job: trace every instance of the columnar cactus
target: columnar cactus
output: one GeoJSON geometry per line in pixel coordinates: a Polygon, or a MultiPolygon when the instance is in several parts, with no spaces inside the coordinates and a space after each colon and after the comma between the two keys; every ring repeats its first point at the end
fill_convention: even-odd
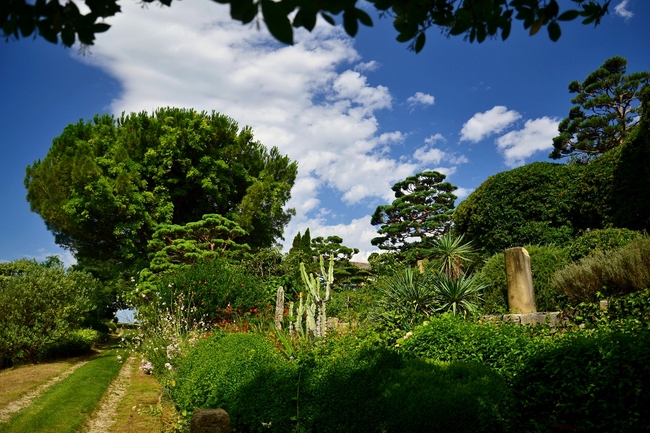
{"type": "Polygon", "coordinates": [[[324,259],[322,255],[320,257],[320,267],[321,273],[319,277],[312,274],[307,274],[304,263],[300,264],[301,275],[304,283],[308,289],[307,294],[307,302],[305,308],[307,315],[307,328],[310,333],[317,337],[323,337],[326,333],[326,305],[330,298],[330,292],[333,281],[334,260],[331,255],[327,275],[325,272],[324,259]],[[325,292],[324,297],[321,293],[321,278],[325,283],[325,292]]]}
{"type": "Polygon", "coordinates": [[[285,305],[284,300],[284,290],[282,286],[279,286],[276,295],[276,302],[275,315],[274,319],[276,330],[282,330],[282,324],[284,312],[285,305]]]}

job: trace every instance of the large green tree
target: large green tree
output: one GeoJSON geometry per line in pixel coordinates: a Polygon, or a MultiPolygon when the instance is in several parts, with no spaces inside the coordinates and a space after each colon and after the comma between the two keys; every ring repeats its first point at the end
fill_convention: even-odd
{"type": "Polygon", "coordinates": [[[395,252],[400,260],[411,262],[428,257],[434,245],[435,241],[451,228],[451,218],[456,197],[453,193],[457,188],[448,182],[444,182],[445,175],[434,171],[426,171],[409,177],[402,181],[395,184],[392,188],[396,198],[391,204],[378,206],[371,219],[371,224],[381,226],[378,230],[379,236],[372,239],[371,243],[383,250],[395,252]]]}
{"type": "MultiPolygon", "coordinates": [[[[571,21],[581,17],[583,24],[598,23],[607,12],[611,0],[572,0],[576,9],[560,10],[558,0],[367,0],[381,14],[392,18],[398,42],[409,42],[412,49],[419,52],[425,44],[427,30],[435,26],[446,36],[461,35],[472,42],[483,42],[486,38],[501,37],[504,41],[509,36],[513,21],[520,21],[531,36],[537,33],[545,25],[551,40],[555,41],[561,36],[560,21],[571,21]]],[[[116,15],[121,10],[116,0],[84,0],[88,10],[83,14],[72,0],[61,3],[57,0],[0,0],[0,26],[3,36],[18,38],[36,34],[55,44],[60,40],[65,46],[72,46],[78,39],[82,44],[93,45],[95,35],[110,29],[102,19],[116,15]]],[[[264,21],[272,35],[278,40],[288,44],[293,43],[293,28],[302,27],[310,31],[314,28],[319,16],[331,24],[335,24],[334,16],[341,15],[344,28],[349,35],[355,36],[360,24],[372,26],[372,19],[367,13],[357,7],[360,0],[212,0],[217,3],[230,4],[231,18],[246,24],[255,21],[264,21]]],[[[153,3],[170,6],[173,0],[143,0],[143,3],[153,3]]]]}
{"type": "Polygon", "coordinates": [[[582,82],[574,81],[569,84],[569,92],[576,95],[571,101],[575,106],[571,108],[569,115],[558,125],[559,135],[553,139],[554,150],[550,155],[553,160],[569,156],[573,162],[586,162],[623,143],[638,121],[640,109],[640,92],[642,87],[650,82],[650,72],[642,72],[626,74],[627,60],[618,56],[605,60],[598,70],[593,72],[582,82]]]}
{"type": "Polygon", "coordinates": [[[184,225],[201,220],[204,215],[217,214],[234,222],[246,232],[237,241],[254,249],[274,245],[294,211],[284,209],[297,173],[297,164],[273,148],[269,150],[255,140],[249,128],[240,129],[232,119],[220,114],[173,108],[162,108],[150,115],[144,112],[116,118],[106,115],[67,126],[59,137],[55,138],[47,156],[28,167],[25,181],[32,210],[40,214],[58,244],[72,251],[80,264],[90,269],[123,269],[138,270],[148,265],[147,244],[160,224],[184,225]]]}

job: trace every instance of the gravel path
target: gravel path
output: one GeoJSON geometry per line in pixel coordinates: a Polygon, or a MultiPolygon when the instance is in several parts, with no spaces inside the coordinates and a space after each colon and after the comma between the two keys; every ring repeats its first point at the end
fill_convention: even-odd
{"type": "Polygon", "coordinates": [[[35,399],[39,397],[48,389],[55,384],[71,375],[74,371],[87,363],[89,361],[82,361],[72,366],[57,376],[51,379],[37,388],[18,399],[10,403],[0,410],[0,423],[5,423],[9,422],[12,415],[17,412],[30,405],[35,399]]]}
{"type": "Polygon", "coordinates": [[[129,357],[125,362],[120,371],[117,377],[111,384],[102,398],[99,403],[100,410],[95,413],[86,425],[84,432],[89,433],[105,433],[114,423],[118,405],[126,393],[131,380],[133,357],[129,357]]]}

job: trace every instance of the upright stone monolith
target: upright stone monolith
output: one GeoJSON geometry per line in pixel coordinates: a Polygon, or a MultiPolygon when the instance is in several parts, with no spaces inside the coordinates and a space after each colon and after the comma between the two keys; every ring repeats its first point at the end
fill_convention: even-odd
{"type": "Polygon", "coordinates": [[[526,249],[520,247],[516,247],[505,250],[505,256],[506,276],[508,288],[508,305],[510,313],[522,314],[535,313],[536,309],[531,270],[530,257],[526,249]]]}

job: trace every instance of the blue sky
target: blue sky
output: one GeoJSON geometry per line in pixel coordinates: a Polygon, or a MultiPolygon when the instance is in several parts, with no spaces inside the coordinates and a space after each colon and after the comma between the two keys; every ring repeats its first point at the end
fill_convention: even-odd
{"type": "MultiPolygon", "coordinates": [[[[377,228],[370,225],[370,216],[376,207],[392,200],[390,185],[422,170],[436,169],[447,174],[461,200],[492,174],[535,161],[546,161],[559,122],[571,108],[568,82],[583,79],[607,59],[617,54],[628,59],[628,72],[650,70],[650,3],[646,0],[614,0],[611,12],[598,27],[564,22],[560,41],[552,43],[545,32],[530,38],[517,21],[508,41],[492,40],[473,45],[459,38],[447,39],[430,30],[424,51],[416,55],[394,40],[396,35],[389,20],[375,19],[375,28],[362,28],[353,40],[340,29],[321,23],[313,33],[298,33],[294,47],[277,45],[264,30],[229,21],[227,8],[207,0],[175,3],[171,8],[141,8],[136,1],[121,2],[123,13],[108,21],[113,28],[99,36],[88,54],[30,38],[0,44],[0,88],[2,99],[0,117],[0,261],[60,254],[66,263],[73,263],[72,255],[56,246],[40,217],[29,209],[23,182],[26,166],[45,156],[53,140],[66,125],[101,114],[151,110],[161,106],[176,106],[223,113],[252,128],[256,138],[267,146],[275,146],[299,162],[299,174],[290,204],[298,212],[284,233],[289,243],[297,231],[309,227],[313,236],[340,235],[348,246],[359,248],[361,261],[374,249],[369,243],[377,228]]],[[[561,9],[571,4],[561,1],[561,9]]]]}

